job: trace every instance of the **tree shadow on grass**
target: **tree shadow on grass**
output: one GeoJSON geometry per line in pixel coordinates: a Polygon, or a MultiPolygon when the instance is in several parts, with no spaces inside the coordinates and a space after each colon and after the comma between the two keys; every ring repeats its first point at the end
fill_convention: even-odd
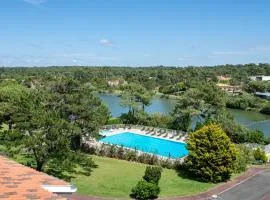
{"type": "Polygon", "coordinates": [[[184,179],[187,179],[199,182],[203,182],[203,181],[199,179],[199,178],[195,176],[195,174],[188,171],[184,166],[180,165],[176,167],[175,170],[178,176],[184,179]]]}
{"type": "Polygon", "coordinates": [[[98,168],[98,165],[93,162],[92,159],[88,159],[85,157],[86,159],[75,159],[70,162],[66,162],[65,164],[53,163],[50,164],[46,170],[46,174],[47,173],[51,175],[70,182],[72,178],[76,178],[76,177],[81,175],[86,176],[90,176],[93,171],[94,168],[98,168]]]}
{"type": "Polygon", "coordinates": [[[76,178],[76,177],[81,175],[86,176],[90,176],[93,171],[94,168],[98,168],[98,165],[94,165],[90,167],[84,167],[80,166],[79,169],[74,169],[70,170],[64,169],[60,169],[48,168],[46,171],[46,173],[53,176],[66,181],[70,182],[72,180],[70,179],[76,178]]]}

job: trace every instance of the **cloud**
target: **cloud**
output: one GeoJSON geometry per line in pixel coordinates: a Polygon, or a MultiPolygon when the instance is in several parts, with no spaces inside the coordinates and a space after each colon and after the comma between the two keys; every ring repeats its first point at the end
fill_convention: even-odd
{"type": "Polygon", "coordinates": [[[257,46],[249,48],[249,51],[252,52],[270,52],[270,46],[257,46]]]}
{"type": "Polygon", "coordinates": [[[106,39],[102,39],[98,42],[102,45],[107,46],[113,46],[112,42],[110,40],[106,39]]]}
{"type": "Polygon", "coordinates": [[[47,2],[47,0],[22,0],[26,3],[28,3],[34,5],[38,5],[43,4],[47,2]]]}
{"type": "Polygon", "coordinates": [[[105,56],[97,54],[91,53],[85,53],[81,52],[83,53],[63,53],[47,55],[28,55],[24,54],[20,55],[1,55],[0,53],[0,66],[60,66],[67,65],[65,66],[74,65],[86,65],[84,66],[93,65],[108,65],[112,63],[118,62],[118,58],[111,56],[105,56]]]}
{"type": "Polygon", "coordinates": [[[43,47],[41,45],[34,43],[27,43],[28,46],[35,49],[40,49],[43,47]]]}
{"type": "Polygon", "coordinates": [[[179,61],[183,61],[184,59],[181,57],[178,58],[179,61]]]}
{"type": "Polygon", "coordinates": [[[116,58],[114,57],[98,55],[94,53],[63,53],[59,54],[56,54],[51,57],[66,59],[70,59],[71,57],[72,61],[72,62],[80,60],[116,60],[116,58]]]}
{"type": "Polygon", "coordinates": [[[143,54],[144,57],[151,57],[151,55],[149,54],[143,54]]]}
{"type": "Polygon", "coordinates": [[[214,55],[218,55],[218,56],[222,55],[220,56],[224,55],[227,56],[225,55],[234,56],[239,55],[243,55],[249,53],[246,51],[215,51],[211,53],[214,55]]]}
{"type": "Polygon", "coordinates": [[[245,49],[241,51],[216,51],[212,52],[212,55],[217,56],[236,56],[247,55],[259,53],[263,53],[270,52],[270,46],[256,46],[252,47],[245,49]]]}

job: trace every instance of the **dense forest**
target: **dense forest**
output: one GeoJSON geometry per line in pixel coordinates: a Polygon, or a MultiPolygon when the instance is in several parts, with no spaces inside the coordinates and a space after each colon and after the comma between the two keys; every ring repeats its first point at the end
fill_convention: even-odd
{"type": "Polygon", "coordinates": [[[269,102],[263,100],[254,96],[254,92],[266,92],[270,91],[270,82],[260,81],[251,81],[248,76],[265,75],[270,75],[270,64],[259,64],[233,65],[224,65],[208,67],[209,66],[199,67],[186,67],[182,68],[176,67],[165,67],[161,66],[153,67],[138,67],[134,68],[128,67],[87,67],[83,66],[57,67],[48,67],[44,68],[40,67],[27,68],[23,67],[13,68],[0,68],[1,80],[8,79],[13,79],[30,87],[37,84],[45,84],[55,77],[62,77],[71,78],[82,84],[89,84],[93,90],[101,92],[118,92],[122,90],[125,83],[133,83],[142,86],[153,94],[174,98],[181,95],[187,90],[210,83],[225,83],[233,86],[237,86],[241,87],[242,91],[240,95],[227,95],[226,107],[239,109],[260,111],[267,114],[270,113],[269,102]],[[218,80],[218,76],[230,77],[229,81],[222,81],[218,80]],[[108,82],[118,80],[117,84],[110,85],[108,82]]]}

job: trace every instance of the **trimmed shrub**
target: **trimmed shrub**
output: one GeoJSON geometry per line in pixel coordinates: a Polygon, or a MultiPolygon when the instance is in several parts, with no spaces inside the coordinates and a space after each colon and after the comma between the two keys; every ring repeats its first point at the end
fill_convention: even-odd
{"type": "Polygon", "coordinates": [[[153,183],[158,184],[159,181],[161,177],[162,168],[160,167],[151,166],[147,166],[145,172],[145,174],[143,178],[145,181],[153,183]]]}
{"type": "Polygon", "coordinates": [[[137,183],[137,184],[133,189],[132,187],[132,192],[130,196],[133,198],[141,200],[145,200],[157,198],[160,191],[160,189],[158,185],[154,183],[148,182],[146,180],[142,180],[137,183]]]}

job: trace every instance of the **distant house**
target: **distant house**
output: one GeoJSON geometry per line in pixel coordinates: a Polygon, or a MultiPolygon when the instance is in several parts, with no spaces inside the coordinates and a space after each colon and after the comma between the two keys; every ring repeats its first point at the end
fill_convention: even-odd
{"type": "Polygon", "coordinates": [[[225,84],[220,83],[216,84],[217,87],[229,93],[238,94],[242,92],[242,87],[240,86],[236,86],[225,84]]]}
{"type": "Polygon", "coordinates": [[[264,150],[267,156],[268,160],[269,163],[270,161],[270,144],[268,145],[266,145],[264,150]]]}
{"type": "Polygon", "coordinates": [[[257,81],[270,81],[270,76],[258,75],[260,76],[252,76],[248,77],[252,80],[257,81]]]}
{"type": "Polygon", "coordinates": [[[114,80],[110,80],[107,82],[110,87],[117,87],[121,85],[126,85],[127,83],[127,81],[123,80],[116,79],[114,80]]]}
{"type": "Polygon", "coordinates": [[[270,92],[255,92],[255,95],[262,98],[270,100],[270,92]]]}
{"type": "Polygon", "coordinates": [[[232,79],[230,77],[222,76],[217,76],[218,81],[230,81],[232,79]]]}
{"type": "Polygon", "coordinates": [[[118,80],[110,80],[112,81],[108,81],[108,85],[111,87],[115,87],[119,86],[120,81],[118,80]]]}
{"type": "Polygon", "coordinates": [[[12,199],[16,200],[25,199],[41,199],[66,200],[71,199],[73,193],[77,191],[76,187],[66,182],[33,169],[17,163],[5,157],[0,156],[0,199],[12,199]]]}

